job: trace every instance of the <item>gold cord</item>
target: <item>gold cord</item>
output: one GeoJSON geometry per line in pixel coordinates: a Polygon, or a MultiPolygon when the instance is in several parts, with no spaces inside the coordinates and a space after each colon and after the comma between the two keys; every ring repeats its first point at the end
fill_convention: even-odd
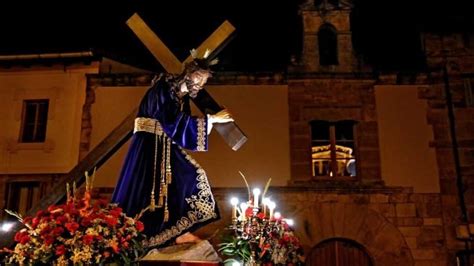
{"type": "MultiPolygon", "coordinates": [[[[153,183],[152,187],[151,196],[150,211],[154,212],[156,207],[155,202],[155,196],[156,178],[156,174],[157,160],[158,142],[158,136],[159,135],[155,134],[155,142],[154,159],[153,179],[153,183]]],[[[157,123],[155,123],[155,132],[156,134],[156,128],[157,123]]]]}

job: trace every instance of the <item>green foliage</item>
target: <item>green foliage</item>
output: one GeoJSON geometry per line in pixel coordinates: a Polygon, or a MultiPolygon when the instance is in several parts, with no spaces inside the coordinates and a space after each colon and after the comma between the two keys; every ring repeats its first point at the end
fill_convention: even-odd
{"type": "Polygon", "coordinates": [[[249,261],[251,254],[249,242],[238,238],[234,236],[226,236],[223,240],[219,245],[218,253],[219,252],[223,255],[228,258],[224,261],[225,263],[233,261],[249,261]]]}

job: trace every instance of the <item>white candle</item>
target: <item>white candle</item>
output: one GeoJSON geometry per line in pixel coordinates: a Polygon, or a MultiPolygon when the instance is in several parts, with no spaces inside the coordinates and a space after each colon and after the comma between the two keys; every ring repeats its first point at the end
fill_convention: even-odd
{"type": "Polygon", "coordinates": [[[248,207],[248,204],[244,202],[243,201],[240,205],[241,211],[241,215],[239,217],[240,219],[238,220],[245,221],[246,217],[245,218],[245,213],[248,207]]]}
{"type": "Polygon", "coordinates": [[[281,213],[279,212],[275,212],[273,216],[274,216],[275,219],[280,219],[281,217],[281,213]]]}
{"type": "Polygon", "coordinates": [[[270,199],[266,197],[262,199],[263,206],[264,212],[264,217],[268,216],[267,215],[267,208],[270,202],[270,199]]]}
{"type": "Polygon", "coordinates": [[[236,198],[235,197],[231,198],[231,203],[233,207],[232,210],[232,220],[233,220],[237,218],[237,205],[239,202],[240,201],[236,198]]]}
{"type": "Polygon", "coordinates": [[[276,206],[275,202],[271,201],[270,201],[268,205],[270,212],[269,219],[271,220],[273,217],[273,213],[276,206]]]}
{"type": "Polygon", "coordinates": [[[254,190],[253,188],[254,202],[254,208],[258,208],[259,206],[258,202],[259,196],[261,192],[259,188],[255,188],[254,190]]]}

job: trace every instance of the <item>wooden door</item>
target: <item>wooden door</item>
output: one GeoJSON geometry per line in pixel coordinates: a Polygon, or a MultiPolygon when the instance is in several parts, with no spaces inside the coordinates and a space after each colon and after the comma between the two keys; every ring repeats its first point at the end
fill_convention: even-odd
{"type": "Polygon", "coordinates": [[[308,256],[307,255],[306,265],[323,266],[373,266],[371,259],[362,246],[354,241],[343,239],[331,239],[321,243],[314,247],[308,256]]]}

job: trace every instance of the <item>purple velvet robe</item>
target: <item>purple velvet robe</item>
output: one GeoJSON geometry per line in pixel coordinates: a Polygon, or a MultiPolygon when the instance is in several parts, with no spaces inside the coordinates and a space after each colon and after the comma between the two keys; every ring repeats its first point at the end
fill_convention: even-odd
{"type": "MultiPolygon", "coordinates": [[[[219,212],[204,170],[188,155],[184,149],[195,151],[206,151],[208,142],[207,129],[207,119],[194,117],[183,111],[177,97],[170,87],[170,82],[163,77],[153,84],[141,101],[137,117],[153,118],[159,121],[167,137],[171,138],[172,142],[170,153],[170,160],[172,172],[172,181],[168,188],[168,199],[169,219],[166,223],[164,219],[163,208],[157,208],[154,212],[146,211],[141,219],[144,223],[149,246],[157,246],[167,244],[186,232],[191,232],[206,224],[219,219],[219,212]]],[[[147,132],[139,131],[134,134],[116,187],[112,197],[112,201],[118,203],[129,216],[134,216],[149,205],[153,181],[155,146],[155,134],[147,132]]],[[[160,144],[157,151],[158,159],[155,194],[157,199],[159,193],[160,165],[163,146],[160,144]]]]}

